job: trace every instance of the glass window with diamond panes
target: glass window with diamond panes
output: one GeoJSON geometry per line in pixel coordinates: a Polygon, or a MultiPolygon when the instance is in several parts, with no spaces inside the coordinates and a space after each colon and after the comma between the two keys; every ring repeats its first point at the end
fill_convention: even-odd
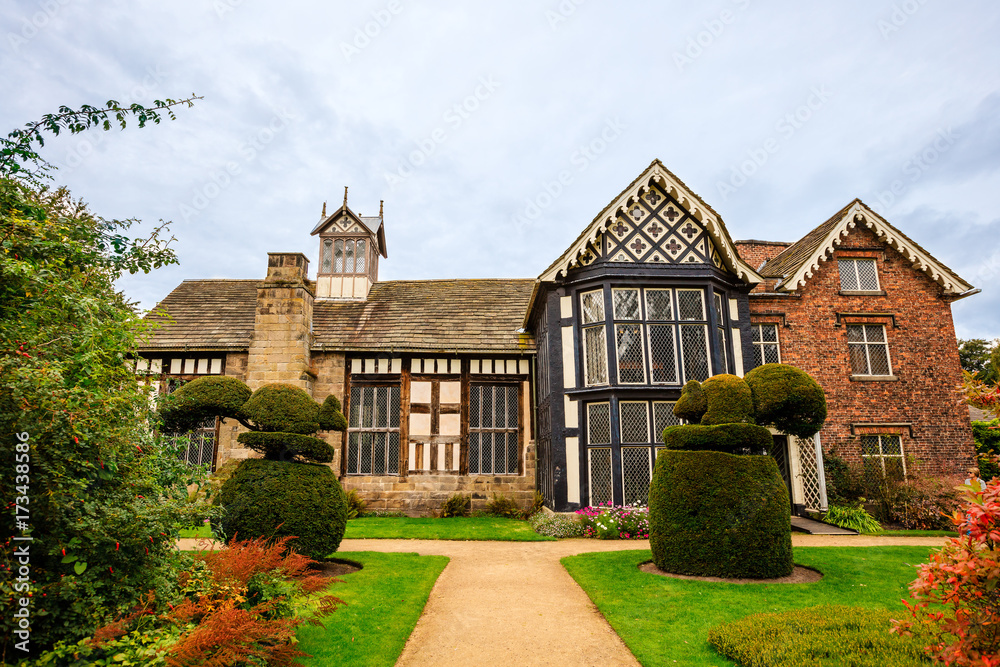
{"type": "Polygon", "coordinates": [[[863,435],[860,440],[863,467],[866,486],[870,489],[877,489],[882,486],[885,480],[901,480],[905,478],[906,472],[905,460],[900,435],[863,435]]]}
{"type": "Polygon", "coordinates": [[[608,384],[607,351],[604,308],[604,294],[602,289],[581,294],[581,319],[583,327],[584,364],[585,386],[608,384]]]}
{"type": "MultiPolygon", "coordinates": [[[[216,444],[216,434],[217,418],[213,416],[205,419],[194,429],[182,435],[167,436],[163,439],[181,447],[177,453],[180,459],[193,466],[203,465],[214,471],[214,464],[216,444]]],[[[184,381],[176,379],[169,379],[166,384],[166,392],[171,393],[182,385],[184,381]]]]}
{"type": "Polygon", "coordinates": [[[347,445],[346,471],[348,475],[398,476],[400,456],[399,423],[400,417],[400,390],[398,386],[382,386],[360,385],[351,388],[350,396],[347,445]]]}
{"type": "Polygon", "coordinates": [[[716,331],[716,343],[720,353],[721,363],[721,368],[717,369],[717,373],[728,373],[728,366],[725,317],[724,305],[726,302],[724,296],[717,292],[713,292],[714,297],[713,302],[717,328],[716,331]]]}
{"type": "Polygon", "coordinates": [[[771,323],[751,324],[751,331],[754,353],[754,366],[757,367],[765,364],[780,363],[780,346],[778,336],[778,325],[771,323]]]}
{"type": "Polygon", "coordinates": [[[847,325],[848,345],[852,374],[856,375],[879,376],[890,376],[892,372],[885,329],[883,325],[847,325]]]}
{"type": "Polygon", "coordinates": [[[879,282],[875,259],[838,259],[840,277],[841,291],[862,291],[875,292],[880,291],[879,282]]]}
{"type": "Polygon", "coordinates": [[[611,448],[611,429],[610,402],[590,403],[586,405],[587,433],[588,475],[590,494],[590,502],[592,506],[612,504],[614,496],[611,448]]]}
{"type": "Polygon", "coordinates": [[[470,384],[468,449],[467,453],[468,475],[516,475],[519,471],[519,445],[518,386],[514,384],[470,384]]]}

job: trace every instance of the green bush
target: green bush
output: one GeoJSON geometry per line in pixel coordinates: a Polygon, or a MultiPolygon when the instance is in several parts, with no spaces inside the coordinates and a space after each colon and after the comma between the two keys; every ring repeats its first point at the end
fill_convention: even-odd
{"type": "Polygon", "coordinates": [[[471,496],[460,493],[455,493],[448,498],[442,506],[440,514],[442,518],[457,517],[468,517],[471,510],[471,496]]]}
{"type": "Polygon", "coordinates": [[[256,423],[259,431],[303,434],[311,434],[320,430],[319,416],[320,407],[303,388],[288,384],[275,383],[263,386],[255,391],[243,406],[243,410],[249,419],[256,423]]]}
{"type": "Polygon", "coordinates": [[[858,466],[852,465],[839,456],[835,448],[829,452],[823,452],[824,471],[826,480],[828,498],[831,504],[849,504],[857,501],[865,496],[863,474],[858,466]]]}
{"type": "Polygon", "coordinates": [[[325,398],[319,412],[319,422],[321,430],[345,432],[348,426],[345,416],[341,413],[341,403],[332,393],[325,398]]]}
{"type": "Polygon", "coordinates": [[[830,505],[823,518],[825,522],[862,533],[872,534],[882,532],[882,525],[861,506],[842,505],[830,505]]]}
{"type": "Polygon", "coordinates": [[[524,512],[514,499],[508,496],[494,492],[491,499],[487,503],[485,510],[488,515],[501,517],[521,519],[524,518],[524,512]]]}
{"type": "Polygon", "coordinates": [[[735,423],[711,426],[695,425],[672,426],[665,429],[663,433],[663,441],[668,449],[692,451],[717,451],[735,454],[758,454],[769,451],[773,443],[773,438],[767,429],[756,425],[735,423]]]}
{"type": "Polygon", "coordinates": [[[985,480],[1000,476],[1000,465],[998,465],[998,456],[1000,456],[1000,418],[990,421],[972,421],[972,428],[976,447],[979,469],[979,477],[985,480]]]}
{"type": "Polygon", "coordinates": [[[843,667],[914,667],[928,665],[931,661],[923,651],[923,636],[905,637],[890,633],[892,619],[900,613],[881,609],[825,605],[785,612],[756,614],[714,628],[709,632],[708,641],[720,654],[746,667],[799,667],[805,665],[837,665],[843,667]]]}
{"type": "Polygon", "coordinates": [[[529,520],[530,524],[537,534],[558,538],[577,538],[583,536],[584,526],[581,521],[556,514],[550,514],[543,512],[538,512],[531,516],[529,520]]]}
{"type": "Polygon", "coordinates": [[[181,434],[197,428],[205,419],[220,416],[224,418],[236,418],[242,416],[242,408],[252,394],[248,386],[237,378],[225,376],[207,376],[185,383],[170,394],[163,397],[160,412],[163,423],[161,431],[171,434],[181,434]]]}
{"type": "Polygon", "coordinates": [[[749,386],[743,379],[737,376],[728,374],[719,374],[709,378],[701,385],[707,404],[707,410],[699,422],[704,425],[754,423],[752,393],[749,386]]]}
{"type": "Polygon", "coordinates": [[[789,575],[793,570],[789,500],[786,488],[774,459],[768,456],[738,456],[712,451],[683,451],[663,450],[657,458],[649,493],[650,542],[654,563],[665,571],[682,574],[736,578],[775,578],[789,575]]]}
{"type": "Polygon", "coordinates": [[[228,540],[295,536],[289,545],[300,553],[314,559],[326,558],[338,549],[346,527],[347,515],[347,500],[339,482],[329,466],[255,459],[248,459],[243,462],[221,489],[218,500],[224,506],[222,528],[228,540]]]}
{"type": "Polygon", "coordinates": [[[679,418],[694,424],[699,423],[708,409],[707,400],[704,392],[701,383],[696,380],[691,380],[683,386],[681,396],[674,406],[673,411],[675,415],[679,418]]]}
{"type": "Polygon", "coordinates": [[[361,517],[365,515],[366,502],[355,489],[351,489],[346,493],[347,511],[347,516],[348,520],[361,517]]]}
{"type": "Polygon", "coordinates": [[[763,426],[773,426],[782,432],[804,438],[812,437],[822,427],[827,415],[825,395],[820,385],[807,373],[786,364],[766,364],[753,369],[744,378],[751,389],[756,422],[763,426]]]}
{"type": "Polygon", "coordinates": [[[238,434],[237,440],[248,448],[263,454],[266,459],[272,460],[329,463],[333,460],[334,450],[327,442],[317,437],[292,433],[249,431],[238,434]]]}

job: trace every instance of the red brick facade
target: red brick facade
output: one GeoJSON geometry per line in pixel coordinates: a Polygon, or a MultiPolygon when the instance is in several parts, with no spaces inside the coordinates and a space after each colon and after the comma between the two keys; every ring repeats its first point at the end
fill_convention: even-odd
{"type": "Polygon", "coordinates": [[[962,379],[950,304],[953,298],[943,295],[941,287],[860,224],[844,237],[833,259],[827,259],[803,287],[789,295],[750,293],[751,321],[778,323],[781,361],[801,368],[817,379],[826,391],[830,416],[820,434],[825,451],[835,448],[845,459],[861,461],[860,435],[899,434],[909,470],[914,466],[928,472],[965,474],[975,463],[968,409],[956,390],[962,379]],[[892,377],[880,379],[852,376],[846,326],[863,323],[885,325],[892,377]],[[882,295],[841,295],[837,258],[875,258],[882,295]]]}

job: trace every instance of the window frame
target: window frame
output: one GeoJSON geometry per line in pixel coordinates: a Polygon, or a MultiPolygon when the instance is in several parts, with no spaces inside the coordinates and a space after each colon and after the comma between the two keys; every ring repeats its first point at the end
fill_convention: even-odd
{"type": "Polygon", "coordinates": [[[604,301],[604,290],[603,286],[597,289],[579,292],[580,312],[581,343],[583,362],[583,382],[586,387],[610,385],[610,376],[607,334],[607,318],[606,305],[604,301]],[[599,330],[599,334],[602,344],[594,347],[600,351],[603,364],[603,370],[602,377],[592,380],[591,375],[591,349],[588,338],[589,331],[599,330]],[[597,295],[596,303],[600,305],[599,319],[587,320],[586,299],[592,295],[597,295]]]}
{"type": "MultiPolygon", "coordinates": [[[[519,382],[509,381],[478,381],[469,379],[468,420],[468,427],[464,445],[466,450],[465,455],[466,464],[464,474],[471,476],[499,476],[508,477],[521,475],[523,470],[522,405],[521,388],[519,382]],[[496,427],[496,413],[494,412],[491,420],[492,426],[473,426],[472,403],[472,392],[479,387],[504,387],[506,391],[513,391],[515,404],[514,415],[516,422],[515,426],[496,427]],[[470,466],[473,434],[504,434],[508,438],[513,435],[516,451],[516,459],[513,471],[510,470],[510,459],[505,456],[506,472],[482,472],[482,444],[480,440],[480,464],[478,470],[474,472],[470,466]]],[[[504,406],[509,409],[509,404],[505,401],[504,406]]],[[[494,409],[496,405],[495,398],[493,403],[494,409]]],[[[494,454],[494,464],[496,459],[494,454]]]]}
{"type": "Polygon", "coordinates": [[[404,477],[404,459],[402,429],[403,410],[401,385],[397,382],[365,382],[351,385],[346,396],[346,415],[348,426],[343,438],[343,468],[345,476],[376,477],[404,477]],[[374,389],[373,401],[377,402],[378,389],[384,389],[388,391],[387,407],[390,411],[387,420],[388,426],[382,427],[374,425],[375,420],[373,415],[373,426],[367,427],[363,425],[364,389],[374,389]],[[374,434],[385,434],[386,458],[384,474],[375,474],[374,457],[369,463],[369,473],[362,472],[363,444],[360,436],[367,433],[374,434]],[[350,459],[351,439],[352,434],[358,434],[357,472],[350,469],[350,459]],[[393,473],[389,464],[389,453],[391,449],[392,433],[396,433],[396,469],[393,473]],[[356,389],[361,391],[361,404],[357,416],[362,425],[352,426],[357,401],[353,395],[356,389]],[[391,406],[393,391],[395,389],[398,403],[396,410],[396,427],[391,426],[392,419],[391,406]]]}
{"type": "Polygon", "coordinates": [[[848,362],[850,366],[852,376],[863,377],[893,377],[893,368],[890,354],[887,327],[883,324],[857,324],[847,323],[845,331],[848,339],[848,362]],[[872,372],[872,364],[869,348],[875,346],[884,346],[886,358],[887,374],[876,374],[872,372]],[[854,366],[851,350],[851,346],[862,346],[865,353],[866,368],[867,372],[857,372],[854,366]],[[882,329],[882,341],[868,342],[868,327],[878,327],[882,329]],[[850,341],[850,331],[851,327],[860,327],[863,337],[863,341],[850,341]]]}
{"type": "Polygon", "coordinates": [[[878,294],[882,291],[878,268],[878,263],[875,258],[865,257],[838,257],[838,275],[840,290],[841,292],[878,294]],[[861,285],[861,279],[859,263],[863,261],[872,263],[875,280],[876,285],[874,289],[864,289],[861,285]],[[842,263],[851,262],[853,272],[853,276],[856,283],[856,287],[852,289],[848,286],[844,286],[844,272],[842,268],[842,263]]]}
{"type": "Polygon", "coordinates": [[[754,346],[754,361],[757,366],[764,365],[768,363],[781,363],[781,351],[779,327],[778,323],[764,322],[759,323],[751,323],[751,341],[754,346]],[[778,360],[775,362],[768,362],[764,351],[764,347],[774,345],[778,360]],[[775,341],[765,341],[763,335],[763,326],[774,327],[775,337],[775,341]],[[760,356],[760,363],[756,364],[758,353],[760,356]],[[753,340],[755,332],[757,340],[753,340]]]}
{"type": "Polygon", "coordinates": [[[886,464],[886,459],[899,459],[904,481],[908,475],[906,464],[906,456],[903,446],[902,435],[897,433],[879,433],[877,434],[867,434],[860,436],[861,440],[859,443],[861,450],[861,457],[863,469],[867,467],[872,460],[877,460],[879,464],[883,478],[887,477],[886,464]],[[885,450],[883,438],[895,438],[898,445],[899,454],[885,454],[885,450]],[[864,440],[869,438],[875,438],[878,444],[878,454],[865,454],[864,440]]]}

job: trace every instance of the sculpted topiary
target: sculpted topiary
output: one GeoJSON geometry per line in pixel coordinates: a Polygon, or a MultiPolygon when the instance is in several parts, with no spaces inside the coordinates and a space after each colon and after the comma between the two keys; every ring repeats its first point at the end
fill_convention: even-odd
{"type": "Polygon", "coordinates": [[[338,548],[346,526],[347,514],[346,497],[336,477],[326,464],[333,460],[334,449],[324,440],[313,435],[320,430],[346,431],[347,423],[336,397],[329,396],[321,406],[301,388],[286,384],[265,385],[253,393],[238,379],[226,377],[205,377],[185,384],[167,398],[160,412],[165,433],[185,432],[209,416],[235,419],[250,430],[239,435],[238,442],[263,456],[243,461],[221,488],[217,500],[224,508],[222,527],[228,539],[294,536],[290,544],[299,552],[316,559],[326,558],[338,548]]]}
{"type": "Polygon", "coordinates": [[[666,428],[662,436],[667,447],[657,458],[649,495],[651,548],[655,564],[663,570],[677,573],[732,578],[774,578],[789,575],[793,570],[788,492],[773,458],[761,454],[772,446],[770,431],[757,424],[772,425],[794,436],[809,437],[819,430],[825,418],[825,399],[820,387],[809,375],[785,365],[748,374],[746,381],[732,375],[718,375],[701,384],[693,381],[686,384],[673,412],[692,424],[666,428]]]}

